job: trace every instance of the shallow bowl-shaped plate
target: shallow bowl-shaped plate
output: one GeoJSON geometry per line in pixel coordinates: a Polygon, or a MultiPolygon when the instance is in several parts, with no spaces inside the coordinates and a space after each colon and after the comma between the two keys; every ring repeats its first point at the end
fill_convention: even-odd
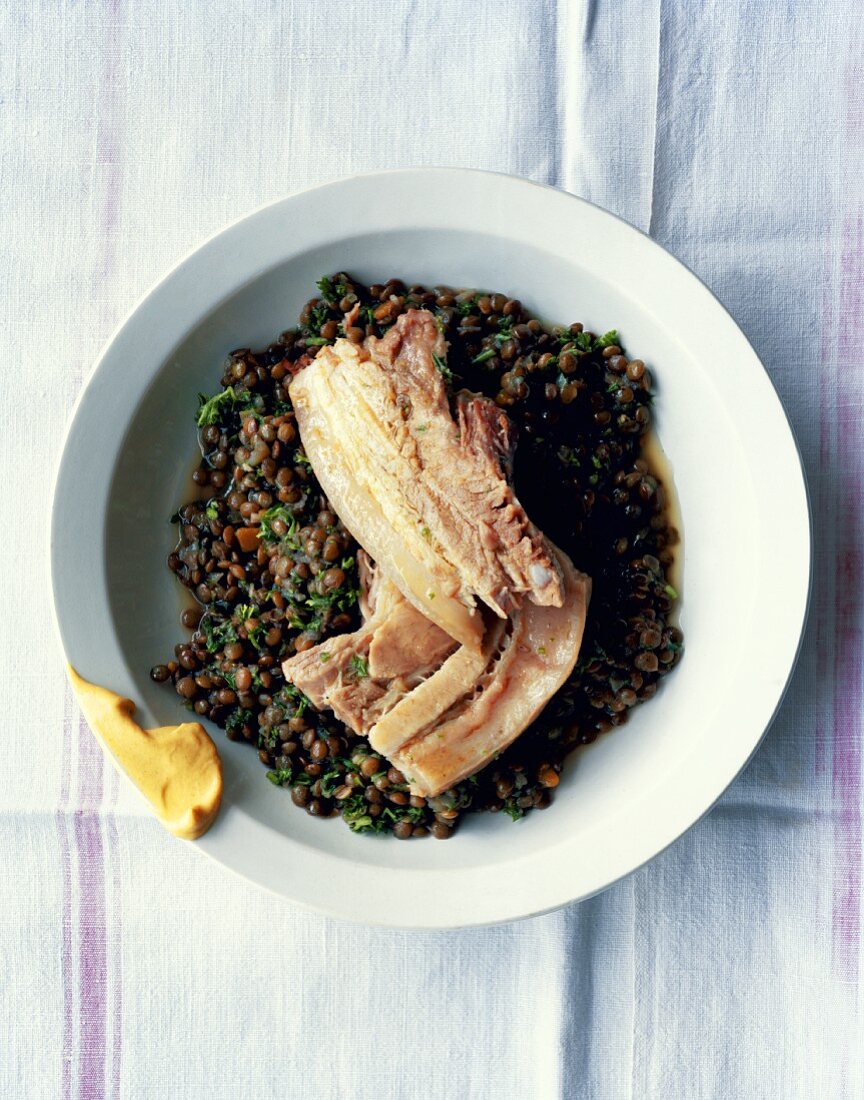
{"type": "Polygon", "coordinates": [[[659,435],[674,469],[684,526],[684,660],[651,703],[636,710],[629,723],[572,756],[551,809],[516,824],[499,814],[470,817],[452,841],[397,843],[392,838],[355,836],[339,820],[316,821],[296,809],[287,794],[268,783],[255,752],[214,732],[225,766],[225,798],[219,821],[197,846],[227,867],[290,898],[334,915],[377,924],[436,927],[462,926],[524,917],[600,891],[661,851],[709,809],[751,756],[779,704],[794,663],[806,613],[810,565],[809,514],[800,461],[783,409],[761,364],[738,327],[699,280],[650,239],[608,213],[564,193],[513,178],[462,170],[412,170],[348,179],[282,200],[228,228],[185,259],[140,303],[106,348],[78,402],[59,469],[53,508],[51,565],[56,616],[66,656],[83,676],[135,699],[146,722],[165,725],[186,717],[175,695],[150,681],[148,673],[181,636],[179,587],[164,566],[175,532],[166,520],[189,493],[188,477],[196,452],[193,418],[198,391],[216,391],[223,358],[232,347],[265,345],[293,322],[320,274],[345,269],[363,281],[403,280],[501,289],[554,323],[579,320],[598,332],[617,326],[628,349],[646,360],[657,378],[659,435]]]}

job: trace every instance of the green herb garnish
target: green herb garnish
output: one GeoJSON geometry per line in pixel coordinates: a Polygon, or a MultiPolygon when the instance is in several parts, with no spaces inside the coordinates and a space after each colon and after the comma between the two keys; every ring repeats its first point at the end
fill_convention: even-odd
{"type": "Polygon", "coordinates": [[[332,769],[323,775],[320,780],[321,786],[321,792],[323,796],[328,798],[332,797],[336,789],[341,786],[344,779],[342,772],[338,769],[332,769]]]}
{"type": "Polygon", "coordinates": [[[217,394],[210,398],[203,394],[199,393],[199,407],[196,418],[198,427],[209,426],[220,422],[226,414],[233,411],[239,399],[231,385],[217,394]]]}
{"type": "Polygon", "coordinates": [[[295,704],[294,716],[301,717],[312,704],[302,691],[292,684],[285,684],[280,693],[284,697],[289,701],[295,704]]]}
{"type": "Polygon", "coordinates": [[[226,645],[231,644],[238,641],[238,635],[232,622],[228,620],[216,624],[209,615],[205,615],[199,625],[198,632],[203,637],[207,650],[212,653],[216,653],[226,645]]]}
{"type": "Polygon", "coordinates": [[[323,298],[331,305],[337,305],[349,292],[349,286],[345,281],[337,278],[335,281],[327,277],[322,277],[316,284],[323,298]]]}
{"type": "Polygon", "coordinates": [[[432,357],[435,365],[441,375],[448,384],[453,382],[454,378],[454,374],[442,357],[434,353],[433,353],[432,357]]]}
{"type": "Polygon", "coordinates": [[[253,713],[251,709],[238,708],[231,713],[225,723],[225,730],[239,729],[253,718],[253,713]]]}
{"type": "Polygon", "coordinates": [[[594,343],[592,335],[588,332],[583,331],[573,336],[572,341],[578,349],[585,352],[589,352],[593,349],[594,343]]]}
{"type": "Polygon", "coordinates": [[[298,522],[294,514],[285,506],[280,504],[270,508],[261,514],[259,539],[267,543],[282,541],[291,549],[298,551],[301,547],[294,537],[298,529],[298,522]],[[284,535],[278,535],[273,529],[273,523],[280,519],[288,528],[284,535]]]}
{"type": "Polygon", "coordinates": [[[512,332],[515,319],[511,316],[501,317],[498,323],[498,330],[494,338],[499,348],[512,337],[512,332]]]}
{"type": "Polygon", "coordinates": [[[363,679],[369,677],[369,670],[367,660],[356,654],[351,657],[350,666],[358,679],[363,679]]]}

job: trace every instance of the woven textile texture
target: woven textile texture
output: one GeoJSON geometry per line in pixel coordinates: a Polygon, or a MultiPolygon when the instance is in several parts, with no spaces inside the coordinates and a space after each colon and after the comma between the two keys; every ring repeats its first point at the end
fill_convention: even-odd
{"type": "Polygon", "coordinates": [[[450,0],[285,0],[59,0],[13,3],[0,4],[0,304],[6,377],[0,419],[6,473],[2,741],[0,832],[5,869],[0,897],[0,1096],[12,1098],[286,1098],[410,1100],[423,1097],[610,1100],[864,1098],[862,983],[862,553],[864,549],[864,277],[864,74],[860,11],[844,0],[450,0]],[[291,191],[356,171],[430,163],[502,170],[563,187],[618,213],[673,251],[707,282],[746,331],[780,391],[802,447],[812,495],[816,544],[816,592],[802,658],[785,703],[758,755],[709,816],[653,863],[600,897],[524,923],[450,934],[371,930],[322,919],[245,884],[162,832],[104,763],[68,692],[51,621],[45,566],[51,476],[72,404],[99,349],[141,293],[186,252],[231,219],[291,191]]]}

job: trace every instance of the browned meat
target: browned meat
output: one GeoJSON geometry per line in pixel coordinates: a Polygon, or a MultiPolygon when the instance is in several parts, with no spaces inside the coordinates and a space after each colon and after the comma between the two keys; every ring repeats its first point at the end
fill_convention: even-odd
{"type": "Polygon", "coordinates": [[[561,606],[563,595],[561,572],[546,540],[529,521],[507,480],[513,441],[506,414],[484,398],[468,394],[457,401],[458,422],[453,419],[436,359],[446,350],[434,317],[426,311],[410,310],[380,339],[369,338],[362,348],[343,340],[321,350],[314,362],[295,378],[290,389],[305,449],[335,511],[409,601],[429,619],[462,643],[479,650],[485,627],[475,602],[477,596],[502,618],[520,605],[525,595],[541,606],[561,606]]]}

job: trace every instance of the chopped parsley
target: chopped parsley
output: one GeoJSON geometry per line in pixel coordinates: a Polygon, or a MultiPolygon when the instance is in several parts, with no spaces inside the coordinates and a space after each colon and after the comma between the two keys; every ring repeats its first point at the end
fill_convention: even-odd
{"type": "Polygon", "coordinates": [[[501,318],[498,324],[498,331],[494,338],[499,348],[512,337],[512,332],[515,319],[511,316],[506,316],[501,318]]]}
{"type": "Polygon", "coordinates": [[[454,374],[443,358],[435,353],[433,353],[432,358],[437,369],[444,379],[446,383],[451,384],[455,378],[454,374]]]}
{"type": "Polygon", "coordinates": [[[343,773],[338,769],[332,769],[321,777],[321,792],[323,796],[328,798],[332,797],[336,789],[341,786],[344,780],[343,773]]]}
{"type": "Polygon", "coordinates": [[[264,542],[277,542],[281,540],[291,549],[297,551],[301,548],[295,538],[298,527],[298,522],[295,516],[286,506],[280,504],[266,510],[261,514],[259,538],[264,542]],[[280,519],[288,528],[284,535],[277,534],[273,529],[273,523],[280,519]]]}
{"type": "Polygon", "coordinates": [[[573,450],[568,445],[562,445],[557,452],[559,460],[565,464],[573,467],[577,469],[581,468],[581,460],[573,450]]]}
{"type": "Polygon", "coordinates": [[[341,807],[341,815],[353,832],[382,831],[384,823],[372,818],[368,813],[369,805],[362,790],[342,802],[341,807]]]}
{"type": "Polygon", "coordinates": [[[497,351],[493,348],[486,348],[472,359],[472,363],[478,365],[486,362],[495,357],[497,351]]]}
{"type": "Polygon", "coordinates": [[[253,418],[257,421],[263,421],[265,414],[254,406],[250,404],[245,406],[238,410],[238,416],[241,424],[244,424],[248,419],[253,418]]]}
{"type": "Polygon", "coordinates": [[[618,331],[613,329],[598,337],[591,332],[583,331],[571,336],[570,332],[566,332],[559,338],[566,343],[572,342],[578,350],[585,352],[600,351],[618,343],[618,331]]]}
{"type": "Polygon", "coordinates": [[[199,407],[196,418],[198,428],[208,426],[222,422],[226,414],[233,412],[238,400],[232,385],[210,398],[203,394],[199,393],[199,407]]]}
{"type": "Polygon", "coordinates": [[[585,352],[589,352],[593,349],[594,341],[593,335],[589,332],[583,331],[573,336],[572,341],[578,349],[585,352]]]}
{"type": "Polygon", "coordinates": [[[678,598],[678,592],[672,585],[667,583],[664,587],[664,592],[669,598],[674,600],[678,598]]]}
{"type": "Polygon", "coordinates": [[[294,716],[301,717],[312,704],[308,697],[294,685],[286,683],[279,693],[288,700],[295,704],[294,716]]]}
{"type": "Polygon", "coordinates": [[[338,611],[347,612],[357,604],[359,597],[359,588],[353,585],[349,578],[342,585],[323,594],[313,594],[306,598],[305,605],[316,611],[323,611],[329,608],[338,611]]]}
{"type": "Polygon", "coordinates": [[[250,709],[238,708],[231,713],[225,723],[226,730],[240,729],[243,725],[252,721],[254,712],[250,709]]]}
{"type": "Polygon", "coordinates": [[[367,660],[356,654],[351,657],[350,666],[358,679],[363,679],[369,677],[369,670],[367,660]]]}
{"type": "Polygon", "coordinates": [[[238,636],[233,623],[229,619],[220,623],[215,623],[209,615],[205,615],[200,622],[198,630],[204,640],[207,650],[211,653],[216,653],[227,645],[238,641],[238,636]]]}
{"type": "Polygon", "coordinates": [[[249,641],[259,652],[266,648],[266,635],[268,631],[267,624],[259,621],[256,626],[250,628],[247,623],[246,628],[246,633],[249,641]]]}
{"type": "Polygon", "coordinates": [[[333,279],[327,277],[323,277],[316,283],[317,287],[325,301],[331,305],[337,305],[349,292],[349,286],[345,281],[337,276],[333,279]]]}

